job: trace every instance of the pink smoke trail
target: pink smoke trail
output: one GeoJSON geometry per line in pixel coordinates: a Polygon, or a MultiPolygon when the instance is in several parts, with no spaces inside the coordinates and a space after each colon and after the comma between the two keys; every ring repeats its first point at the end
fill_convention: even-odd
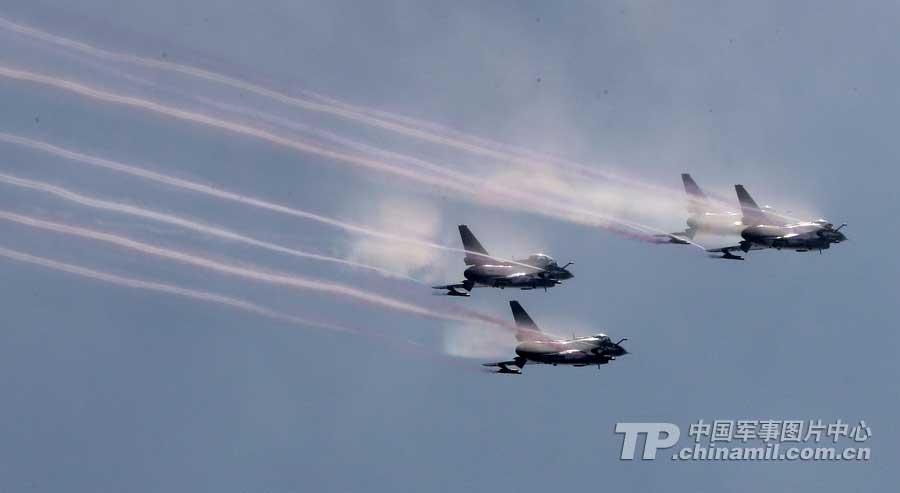
{"type": "Polygon", "coordinates": [[[0,219],[31,227],[108,243],[130,250],[226,274],[271,284],[330,294],[393,310],[404,313],[436,319],[462,321],[480,320],[494,322],[495,318],[488,316],[464,316],[433,310],[410,303],[341,284],[281,273],[271,273],[252,267],[241,267],[225,264],[179,251],[159,247],[144,243],[125,237],[84,228],[47,221],[6,211],[0,211],[0,219]]]}
{"type": "Polygon", "coordinates": [[[343,230],[347,232],[393,241],[402,242],[453,252],[463,252],[463,250],[438,244],[424,240],[385,233],[355,224],[337,220],[326,216],[240,194],[224,190],[208,185],[151,171],[143,168],[77,152],[44,142],[10,134],[0,133],[0,141],[16,144],[45,152],[74,161],[122,173],[185,190],[278,213],[313,221],[343,230]]]}
{"type": "Polygon", "coordinates": [[[470,365],[441,354],[434,354],[425,350],[416,342],[387,336],[382,334],[345,325],[286,314],[245,300],[205,291],[189,289],[174,285],[125,277],[33,255],[10,249],[0,247],[0,257],[78,276],[128,288],[158,292],[221,305],[298,326],[359,335],[376,339],[403,351],[426,359],[431,364],[438,363],[456,368],[474,370],[470,365]]]}
{"type": "MultiPolygon", "coordinates": [[[[390,164],[380,160],[352,155],[311,144],[299,142],[256,128],[203,114],[182,110],[149,100],[112,93],[78,83],[37,73],[4,67],[0,67],[0,76],[45,85],[103,101],[137,108],[183,120],[206,125],[255,138],[302,152],[307,152],[328,158],[386,172],[434,186],[443,187],[467,196],[472,194],[471,187],[390,164]]],[[[590,211],[562,211],[551,203],[549,207],[539,207],[532,210],[555,217],[572,219],[580,217],[590,217],[594,219],[589,224],[633,237],[635,234],[611,225],[610,223],[636,230],[631,222],[617,219],[590,211]]],[[[643,241],[653,241],[650,237],[643,241]]]]}
{"type": "MultiPolygon", "coordinates": [[[[498,203],[498,205],[516,210],[524,210],[563,220],[602,228],[630,239],[651,243],[667,243],[668,239],[661,239],[659,235],[667,235],[665,231],[635,222],[600,214],[576,205],[572,202],[572,194],[557,194],[538,185],[530,192],[502,182],[498,183],[488,178],[450,170],[443,166],[426,160],[382,149],[286,119],[266,114],[244,107],[214,101],[207,98],[197,97],[200,101],[218,108],[248,116],[293,130],[314,134],[348,148],[394,162],[405,163],[437,173],[457,181],[466,183],[467,190],[480,192],[469,194],[480,202],[485,202],[484,196],[497,198],[502,197],[509,199],[509,203],[498,203]]],[[[695,246],[700,246],[688,241],[695,246]]]]}
{"type": "MultiPolygon", "coordinates": [[[[52,87],[109,103],[118,104],[151,112],[190,122],[217,128],[264,141],[297,151],[380,171],[436,186],[453,187],[451,183],[443,182],[435,177],[400,167],[381,161],[344,153],[308,143],[300,142],[243,124],[221,119],[208,115],[179,109],[146,99],[118,94],[57,77],[6,67],[0,67],[0,76],[15,80],[25,81],[52,87]]],[[[468,193],[463,187],[458,188],[459,193],[468,193]]]]}
{"type": "Polygon", "coordinates": [[[44,192],[78,204],[90,207],[144,218],[189,229],[223,239],[235,241],[276,252],[314,260],[339,264],[374,271],[389,277],[400,278],[419,283],[421,282],[409,276],[366,264],[286,247],[250,237],[224,229],[199,223],[173,215],[121,203],[103,200],[78,194],[67,189],[44,182],[26,179],[0,173],[0,182],[22,188],[44,192]]]}
{"type": "Polygon", "coordinates": [[[441,363],[458,367],[462,365],[441,355],[436,355],[423,350],[418,343],[344,325],[287,314],[241,299],[204,291],[189,289],[174,285],[124,277],[83,267],[0,247],[0,257],[43,267],[99,281],[130,288],[159,292],[221,305],[299,326],[359,335],[379,340],[397,348],[441,363]]]}
{"type": "Polygon", "coordinates": [[[92,45],[16,23],[0,17],[0,27],[19,34],[102,59],[169,71],[213,82],[261,96],[286,105],[343,118],[425,141],[446,146],[501,161],[532,165],[539,161],[549,161],[566,166],[581,173],[640,186],[654,188],[671,194],[671,190],[610,173],[582,163],[537,155],[533,152],[458,132],[450,131],[436,124],[417,121],[407,117],[353,105],[320,95],[315,95],[316,101],[295,97],[243,80],[223,74],[188,65],[102,49],[92,45]]]}
{"type": "Polygon", "coordinates": [[[167,284],[128,278],[86,268],[79,266],[0,247],[0,256],[96,280],[132,288],[155,291],[228,306],[234,308],[270,318],[295,324],[329,330],[358,334],[366,334],[365,331],[337,324],[322,322],[286,314],[243,300],[209,292],[189,289],[167,284]]]}
{"type": "MultiPolygon", "coordinates": [[[[443,187],[467,196],[472,193],[471,188],[433,176],[424,174],[389,164],[379,160],[356,156],[328,149],[320,146],[299,142],[242,124],[220,119],[206,115],[182,110],[144,99],[112,93],[67,80],[36,73],[4,67],[0,67],[0,76],[50,86],[102,101],[134,107],[184,120],[230,131],[250,137],[256,138],[302,152],[307,152],[335,160],[351,163],[397,175],[434,186],[443,187]]],[[[594,226],[607,227],[615,232],[606,222],[618,222],[604,216],[602,223],[595,223],[594,226]]]]}
{"type": "MultiPolygon", "coordinates": [[[[447,128],[441,125],[379,110],[351,104],[322,95],[305,91],[312,99],[295,97],[234,77],[193,66],[102,49],[83,42],[50,33],[0,17],[0,28],[104,60],[129,63],[134,65],[174,72],[217,83],[264,97],[291,106],[344,118],[411,137],[503,161],[529,165],[548,163],[569,168],[585,175],[598,177],[652,190],[657,194],[681,195],[679,191],[609,172],[578,162],[538,153],[528,149],[493,141],[447,128]]],[[[726,209],[730,206],[721,200],[711,198],[719,209],[726,209]]],[[[654,242],[653,238],[637,238],[646,241],[654,242]]],[[[626,222],[619,223],[631,228],[626,222]]],[[[627,231],[620,231],[628,236],[627,231]]]]}
{"type": "MultiPolygon", "coordinates": [[[[244,195],[216,188],[212,186],[159,173],[135,166],[73,151],[44,142],[6,133],[0,133],[0,141],[23,146],[48,153],[74,161],[122,173],[185,190],[203,194],[217,198],[292,216],[314,221],[349,232],[391,241],[406,243],[456,253],[466,253],[462,248],[451,247],[420,239],[386,233],[359,225],[342,221],[322,215],[244,195]]],[[[513,260],[494,257],[507,262],[525,266],[513,260]]]]}

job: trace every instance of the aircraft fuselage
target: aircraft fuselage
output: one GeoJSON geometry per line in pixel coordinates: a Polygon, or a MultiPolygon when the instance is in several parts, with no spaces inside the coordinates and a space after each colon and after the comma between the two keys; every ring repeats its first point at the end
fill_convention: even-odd
{"type": "Polygon", "coordinates": [[[564,269],[558,268],[558,271],[548,271],[544,269],[535,267],[529,267],[519,264],[498,264],[473,265],[464,271],[464,278],[478,285],[490,287],[528,289],[547,288],[556,286],[562,280],[572,278],[571,273],[564,269]]]}
{"type": "Polygon", "coordinates": [[[527,341],[519,344],[515,351],[518,356],[531,362],[554,365],[566,365],[583,366],[599,364],[605,364],[616,357],[627,353],[620,345],[611,343],[608,338],[586,337],[569,340],[551,341],[527,341]]]}
{"type": "Polygon", "coordinates": [[[832,243],[837,243],[846,240],[845,236],[840,232],[816,223],[809,222],[783,226],[759,225],[747,227],[741,233],[742,238],[751,244],[770,248],[803,251],[821,250],[828,249],[832,243]]]}

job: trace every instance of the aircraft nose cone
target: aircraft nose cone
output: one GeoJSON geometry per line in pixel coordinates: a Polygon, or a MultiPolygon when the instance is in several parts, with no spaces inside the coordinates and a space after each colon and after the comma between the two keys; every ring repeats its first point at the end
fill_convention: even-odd
{"type": "Polygon", "coordinates": [[[567,280],[572,278],[575,276],[567,269],[562,269],[559,276],[561,280],[562,279],[567,280]]]}
{"type": "Polygon", "coordinates": [[[619,345],[615,345],[610,347],[609,347],[604,351],[607,355],[615,357],[623,356],[629,352],[623,347],[619,345]]]}

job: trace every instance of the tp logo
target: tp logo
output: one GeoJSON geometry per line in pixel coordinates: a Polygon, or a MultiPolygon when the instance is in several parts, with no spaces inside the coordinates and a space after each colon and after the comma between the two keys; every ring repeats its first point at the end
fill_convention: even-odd
{"type": "Polygon", "coordinates": [[[680,429],[677,425],[670,423],[616,423],[615,433],[624,435],[621,457],[622,460],[633,460],[638,437],[642,432],[646,436],[642,459],[647,460],[654,460],[658,448],[670,448],[676,444],[680,436],[680,429]]]}

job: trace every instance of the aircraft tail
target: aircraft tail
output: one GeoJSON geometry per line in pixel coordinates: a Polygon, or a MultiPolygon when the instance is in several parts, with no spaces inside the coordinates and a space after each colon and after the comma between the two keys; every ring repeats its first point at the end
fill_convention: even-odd
{"type": "Polygon", "coordinates": [[[510,306],[517,326],[516,339],[520,341],[541,340],[545,338],[543,333],[523,308],[518,301],[510,301],[510,306]]]}
{"type": "Polygon", "coordinates": [[[466,225],[459,225],[459,230],[464,250],[467,252],[464,260],[467,265],[478,265],[486,263],[490,260],[489,254],[466,225]]]}
{"type": "Polygon", "coordinates": [[[681,176],[686,194],[688,195],[688,211],[691,213],[697,213],[710,212],[710,208],[708,198],[693,179],[689,173],[683,173],[681,176]]]}
{"type": "Polygon", "coordinates": [[[743,218],[742,220],[745,225],[774,224],[765,212],[763,212],[747,191],[743,185],[737,184],[735,188],[741,207],[743,218]]]}

